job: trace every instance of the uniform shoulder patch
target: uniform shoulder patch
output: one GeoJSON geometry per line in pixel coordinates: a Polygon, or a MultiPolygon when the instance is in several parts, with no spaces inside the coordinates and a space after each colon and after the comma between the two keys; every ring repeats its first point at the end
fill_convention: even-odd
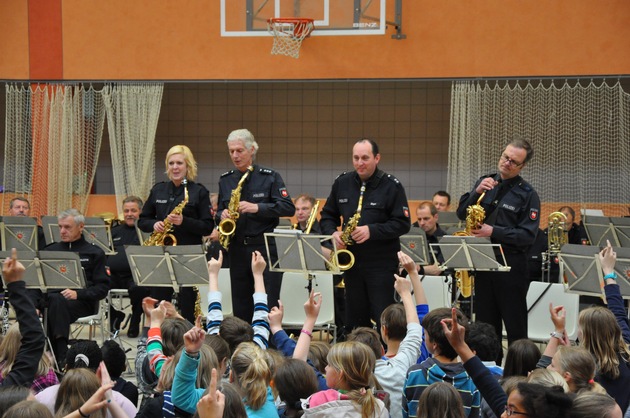
{"type": "Polygon", "coordinates": [[[519,187],[526,191],[526,192],[530,192],[532,190],[532,186],[528,183],[526,181],[522,181],[518,183],[519,187]]]}
{"type": "Polygon", "coordinates": [[[258,169],[260,173],[270,175],[274,173],[274,170],[267,168],[262,168],[262,167],[258,169]]]}
{"type": "Polygon", "coordinates": [[[234,171],[233,169],[231,170],[230,170],[222,174],[220,177],[223,177],[231,174],[235,172],[234,171]]]}

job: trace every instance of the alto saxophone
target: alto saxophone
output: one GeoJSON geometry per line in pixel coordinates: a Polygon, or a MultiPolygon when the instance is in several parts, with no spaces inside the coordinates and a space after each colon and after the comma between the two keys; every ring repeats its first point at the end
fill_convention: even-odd
{"type": "Polygon", "coordinates": [[[230,241],[236,230],[236,222],[240,215],[238,210],[241,197],[242,188],[248,176],[253,170],[253,166],[249,166],[239,181],[236,188],[232,190],[230,199],[227,210],[229,214],[229,218],[225,218],[219,223],[218,230],[220,235],[218,240],[223,248],[228,249],[230,241]]]}
{"type": "MultiPolygon", "coordinates": [[[[172,233],[174,228],[168,217],[163,221],[164,227],[162,232],[154,231],[149,238],[144,241],[143,246],[177,246],[177,239],[172,233]]],[[[185,178],[182,182],[184,186],[184,200],[177,205],[169,215],[181,215],[185,206],[188,204],[188,198],[187,181],[185,178]]]]}
{"type": "MultiPolygon", "coordinates": [[[[465,230],[456,232],[452,235],[459,236],[472,236],[472,230],[478,228],[478,225],[483,223],[485,219],[485,210],[480,204],[485,195],[485,190],[474,205],[472,205],[467,208],[467,213],[465,230]]],[[[467,298],[471,296],[474,285],[474,277],[468,270],[460,270],[455,273],[456,283],[457,286],[460,290],[461,295],[465,298],[467,298]]]]}
{"type": "MultiPolygon", "coordinates": [[[[363,196],[366,188],[365,183],[363,183],[360,190],[360,195],[357,208],[353,216],[348,221],[340,237],[341,241],[347,246],[353,245],[355,243],[351,236],[351,235],[356,229],[361,218],[362,205],[363,201],[363,196]]],[[[353,253],[345,249],[342,249],[332,253],[329,262],[337,267],[342,271],[348,270],[354,265],[355,259],[353,253]]]]}

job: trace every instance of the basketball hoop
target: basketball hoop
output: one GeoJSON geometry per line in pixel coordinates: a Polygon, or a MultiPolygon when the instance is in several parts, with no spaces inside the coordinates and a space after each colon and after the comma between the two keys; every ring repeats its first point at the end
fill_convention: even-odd
{"type": "Polygon", "coordinates": [[[299,58],[299,51],[303,40],[310,35],[314,27],[314,19],[304,18],[272,18],[268,20],[268,31],[274,36],[274,41],[271,54],[276,55],[285,55],[295,58],[299,58]]]}

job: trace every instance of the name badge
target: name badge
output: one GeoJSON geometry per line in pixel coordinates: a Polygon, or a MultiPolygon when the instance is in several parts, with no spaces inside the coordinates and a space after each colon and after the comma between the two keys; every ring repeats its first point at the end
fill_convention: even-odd
{"type": "Polygon", "coordinates": [[[369,205],[372,206],[377,206],[378,202],[370,202],[369,205]]]}
{"type": "Polygon", "coordinates": [[[156,203],[162,204],[167,203],[167,202],[166,198],[165,200],[156,200],[156,203]]]}
{"type": "Polygon", "coordinates": [[[502,206],[503,208],[511,211],[515,211],[516,208],[514,206],[510,205],[504,203],[502,206]]]}
{"type": "Polygon", "coordinates": [[[346,198],[341,198],[343,199],[339,199],[339,203],[347,203],[348,201],[348,199],[346,198]]]}
{"type": "Polygon", "coordinates": [[[254,196],[252,197],[256,198],[265,197],[265,193],[257,193],[252,195],[254,196]]]}

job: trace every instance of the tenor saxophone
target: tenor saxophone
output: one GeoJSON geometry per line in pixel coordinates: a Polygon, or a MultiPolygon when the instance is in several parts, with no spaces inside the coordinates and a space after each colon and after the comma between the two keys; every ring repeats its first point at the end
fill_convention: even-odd
{"type": "Polygon", "coordinates": [[[223,248],[228,249],[230,241],[234,234],[236,229],[236,222],[240,215],[238,210],[241,197],[242,188],[247,177],[254,170],[253,166],[249,166],[239,181],[236,188],[232,190],[228,208],[229,217],[224,219],[219,223],[218,230],[220,235],[219,238],[220,243],[223,248]]]}
{"type": "MultiPolygon", "coordinates": [[[[457,231],[452,235],[459,236],[472,236],[472,230],[478,228],[478,225],[483,223],[485,219],[485,210],[480,204],[485,195],[485,190],[474,205],[472,205],[467,208],[467,213],[465,229],[462,231],[457,231]]],[[[468,270],[458,270],[455,274],[456,284],[460,291],[461,294],[465,299],[471,296],[474,285],[474,277],[468,270]]]]}
{"type": "MultiPolygon", "coordinates": [[[[164,227],[162,232],[154,231],[149,238],[146,239],[143,243],[144,246],[177,246],[177,239],[172,233],[174,228],[168,217],[163,220],[164,227]]],[[[184,200],[177,205],[169,215],[181,215],[185,206],[188,204],[188,196],[187,181],[185,178],[182,182],[184,186],[184,200]]]]}

